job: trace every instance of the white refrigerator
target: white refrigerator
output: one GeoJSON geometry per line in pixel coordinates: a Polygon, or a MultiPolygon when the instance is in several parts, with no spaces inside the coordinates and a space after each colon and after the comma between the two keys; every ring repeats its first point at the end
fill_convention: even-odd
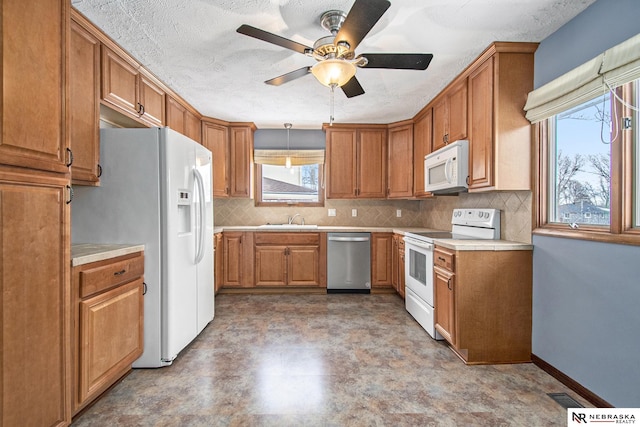
{"type": "Polygon", "coordinates": [[[211,152],[191,139],[168,128],[150,128],[146,129],[100,129],[100,162],[102,169],[99,187],[75,187],[72,208],[72,243],[128,243],[145,244],[144,353],[132,366],[139,368],[160,367],[170,365],[180,352],[201,332],[214,316],[212,161],[211,152]]]}

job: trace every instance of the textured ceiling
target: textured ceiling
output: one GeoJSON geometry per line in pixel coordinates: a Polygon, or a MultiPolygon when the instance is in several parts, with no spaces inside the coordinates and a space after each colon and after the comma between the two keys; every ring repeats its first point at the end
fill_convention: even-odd
{"type": "MultiPolygon", "coordinates": [[[[73,0],[71,4],[204,115],[228,121],[252,121],[260,128],[282,128],[284,122],[291,122],[295,128],[320,128],[323,122],[329,122],[330,90],[316,81],[311,74],[278,87],[267,85],[263,81],[312,64],[316,61],[304,55],[237,33],[236,29],[242,24],[248,24],[309,46],[319,38],[330,34],[318,24],[323,12],[333,9],[349,11],[353,0],[84,0],[73,0]]],[[[493,41],[541,41],[596,0],[391,0],[391,6],[357,48],[355,53],[432,53],[434,57],[427,71],[372,69],[358,69],[357,77],[366,93],[348,100],[340,90],[335,93],[335,122],[366,123],[388,123],[411,118],[439,92],[493,41]]]]}

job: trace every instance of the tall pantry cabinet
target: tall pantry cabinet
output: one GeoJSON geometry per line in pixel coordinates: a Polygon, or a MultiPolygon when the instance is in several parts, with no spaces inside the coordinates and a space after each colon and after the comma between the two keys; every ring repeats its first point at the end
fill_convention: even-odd
{"type": "Polygon", "coordinates": [[[24,425],[51,426],[68,425],[71,420],[70,389],[70,258],[69,225],[70,178],[68,165],[71,161],[66,110],[68,97],[67,68],[70,5],[68,0],[1,0],[2,14],[2,89],[0,156],[0,220],[1,224],[0,285],[1,328],[0,335],[0,426],[24,425]]]}

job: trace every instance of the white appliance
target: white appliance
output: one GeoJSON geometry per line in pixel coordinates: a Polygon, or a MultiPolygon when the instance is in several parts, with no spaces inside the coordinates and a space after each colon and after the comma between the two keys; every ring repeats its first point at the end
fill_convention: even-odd
{"type": "Polygon", "coordinates": [[[435,329],[434,318],[434,304],[433,271],[433,248],[438,239],[456,239],[460,240],[479,239],[500,239],[500,211],[495,209],[454,209],[452,215],[452,231],[415,232],[405,232],[405,308],[434,339],[444,339],[435,329]]]}
{"type": "Polygon", "coordinates": [[[145,245],[144,351],[133,367],[158,367],[170,365],[180,351],[192,341],[214,317],[213,241],[212,156],[210,151],[194,141],[168,128],[151,128],[147,129],[101,129],[100,143],[102,174],[99,188],[75,187],[75,195],[72,206],[72,242],[77,243],[140,243],[145,245]]]}
{"type": "Polygon", "coordinates": [[[432,193],[436,194],[459,193],[468,189],[469,147],[469,142],[466,140],[457,140],[425,156],[424,164],[425,190],[432,193]]]}

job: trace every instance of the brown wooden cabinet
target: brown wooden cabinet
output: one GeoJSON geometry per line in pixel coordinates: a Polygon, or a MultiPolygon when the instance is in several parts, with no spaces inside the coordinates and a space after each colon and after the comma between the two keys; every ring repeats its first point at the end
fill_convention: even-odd
{"type": "Polygon", "coordinates": [[[253,134],[255,130],[255,125],[248,123],[235,123],[231,124],[208,118],[203,118],[202,123],[202,144],[212,152],[213,162],[213,197],[218,198],[252,198],[253,178],[253,134]]]}
{"type": "Polygon", "coordinates": [[[531,190],[531,184],[531,147],[531,126],[522,111],[527,95],[533,88],[533,65],[536,43],[493,43],[472,66],[468,79],[469,97],[469,134],[470,148],[469,191],[504,190],[531,190]]]}
{"type": "Polygon", "coordinates": [[[437,331],[451,344],[452,348],[466,364],[529,362],[531,355],[532,275],[532,252],[528,250],[499,251],[456,251],[436,245],[434,252],[435,323],[437,331]]]}
{"type": "Polygon", "coordinates": [[[73,332],[74,374],[73,413],[78,412],[102,393],[130,370],[132,363],[143,353],[143,309],[144,305],[143,288],[144,258],[141,252],[77,266],[73,270],[73,332]]]}
{"type": "Polygon", "coordinates": [[[67,71],[66,48],[68,40],[69,7],[66,2],[51,0],[40,1],[28,0],[24,1],[6,1],[2,3],[2,74],[3,78],[2,95],[2,137],[0,141],[0,164],[11,165],[49,171],[67,173],[70,160],[69,145],[65,116],[67,93],[67,71]]]}
{"type": "Polygon", "coordinates": [[[432,152],[432,141],[433,137],[432,128],[432,108],[427,108],[414,118],[413,143],[413,175],[414,179],[413,190],[414,197],[428,197],[433,195],[425,190],[424,161],[425,156],[432,152]]]}
{"type": "Polygon", "coordinates": [[[254,237],[254,233],[250,232],[223,232],[223,280],[222,287],[252,287],[254,283],[254,247],[253,243],[254,237]]]}
{"type": "Polygon", "coordinates": [[[141,68],[137,62],[123,51],[116,51],[102,44],[102,58],[101,93],[103,102],[110,107],[130,117],[141,121],[150,126],[163,126],[165,122],[165,92],[158,80],[148,72],[141,68]]]}
{"type": "Polygon", "coordinates": [[[433,149],[434,151],[442,147],[451,142],[467,138],[467,82],[466,78],[462,78],[455,81],[440,94],[433,103],[433,149]]]}
{"type": "Polygon", "coordinates": [[[178,100],[171,96],[167,95],[166,98],[166,122],[167,126],[187,136],[197,142],[201,142],[202,140],[201,120],[198,114],[182,103],[178,100]]]}
{"type": "Polygon", "coordinates": [[[224,281],[224,252],[223,233],[215,233],[214,238],[214,292],[217,293],[222,286],[224,281]]]}
{"type": "Polygon", "coordinates": [[[82,25],[86,22],[82,16],[72,12],[69,61],[69,99],[70,143],[74,155],[71,171],[73,184],[86,185],[99,185],[100,165],[99,125],[100,115],[99,105],[100,91],[100,41],[82,25]]]}
{"type": "Polygon", "coordinates": [[[322,241],[320,233],[255,233],[255,286],[326,286],[325,272],[326,268],[326,256],[322,258],[322,241]]]}
{"type": "Polygon", "coordinates": [[[0,385],[4,391],[0,396],[0,424],[4,426],[32,425],[43,426],[68,425],[71,420],[70,347],[70,247],[69,234],[68,175],[47,173],[27,169],[0,166],[0,220],[2,232],[0,295],[1,313],[0,385]]]}
{"type": "Polygon", "coordinates": [[[371,233],[371,283],[372,287],[389,287],[393,285],[392,267],[393,245],[393,233],[379,232],[381,233],[371,233]]]}
{"type": "Polygon", "coordinates": [[[413,196],[413,146],[414,142],[413,127],[412,121],[405,121],[389,125],[388,133],[388,153],[387,168],[388,172],[387,179],[387,198],[409,198],[413,196]]]}
{"type": "Polygon", "coordinates": [[[386,181],[387,159],[387,154],[386,126],[369,125],[358,127],[351,125],[325,126],[327,144],[326,149],[326,156],[327,198],[385,198],[387,191],[386,181]]]}
{"type": "Polygon", "coordinates": [[[405,243],[401,234],[393,234],[392,261],[392,285],[399,295],[403,297],[406,295],[404,289],[405,287],[405,243]]]}

